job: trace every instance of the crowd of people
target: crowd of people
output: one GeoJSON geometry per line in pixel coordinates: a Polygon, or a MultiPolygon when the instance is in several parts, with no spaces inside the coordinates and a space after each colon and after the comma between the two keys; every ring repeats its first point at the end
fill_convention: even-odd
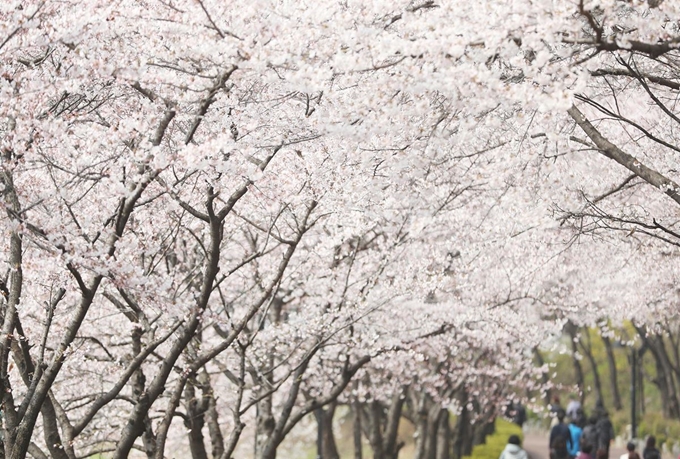
{"type": "MultiPolygon", "coordinates": [[[[549,441],[550,459],[609,459],[610,445],[615,436],[613,426],[608,413],[599,399],[591,416],[587,417],[579,401],[572,396],[566,410],[561,407],[558,397],[555,397],[550,408],[552,418],[549,441]],[[564,419],[570,420],[567,424],[564,419]]],[[[618,459],[661,459],[660,451],[656,447],[656,440],[654,436],[650,436],[647,440],[641,457],[636,450],[636,445],[631,442],[627,444],[627,452],[618,459]]],[[[528,455],[521,447],[520,436],[512,435],[509,440],[499,459],[528,459],[528,455]]],[[[521,426],[526,418],[525,414],[518,419],[513,416],[513,420],[521,426]]],[[[518,413],[515,408],[512,414],[518,413]]]]}
{"type": "Polygon", "coordinates": [[[579,401],[572,397],[565,411],[562,407],[557,396],[551,406],[551,412],[553,419],[550,435],[549,444],[552,459],[608,459],[611,442],[614,438],[614,430],[607,411],[600,400],[598,401],[592,415],[587,417],[579,401]],[[570,423],[564,423],[567,416],[570,423]]]}

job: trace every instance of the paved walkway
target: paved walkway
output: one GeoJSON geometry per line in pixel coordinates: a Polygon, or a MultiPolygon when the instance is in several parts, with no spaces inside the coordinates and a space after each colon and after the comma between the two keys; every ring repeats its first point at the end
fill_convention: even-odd
{"type": "MultiPolygon", "coordinates": [[[[545,434],[533,432],[529,432],[524,435],[523,447],[528,453],[531,459],[549,459],[548,436],[545,434]]],[[[620,456],[626,452],[625,448],[612,445],[610,449],[609,459],[619,459],[620,456]]]]}

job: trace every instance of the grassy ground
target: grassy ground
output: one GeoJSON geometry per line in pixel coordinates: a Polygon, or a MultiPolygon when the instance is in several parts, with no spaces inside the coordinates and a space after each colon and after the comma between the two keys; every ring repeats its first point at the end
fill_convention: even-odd
{"type": "Polygon", "coordinates": [[[492,435],[488,436],[485,443],[474,447],[471,455],[466,457],[465,459],[498,459],[501,453],[507,444],[508,440],[511,435],[518,435],[522,439],[522,429],[517,425],[502,419],[496,419],[496,432],[492,435]]]}

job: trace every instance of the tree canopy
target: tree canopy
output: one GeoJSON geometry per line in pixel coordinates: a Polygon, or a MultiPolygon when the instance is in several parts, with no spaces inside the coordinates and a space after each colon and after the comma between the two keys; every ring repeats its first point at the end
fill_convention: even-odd
{"type": "MultiPolygon", "coordinates": [[[[422,432],[446,419],[441,409],[481,419],[494,415],[523,388],[543,390],[545,368],[535,367],[533,349],[559,334],[567,322],[591,327],[603,319],[646,327],[677,318],[678,230],[677,109],[680,5],[671,1],[375,1],[256,1],[231,4],[215,0],[23,0],[0,5],[0,178],[2,198],[0,380],[4,458],[74,458],[104,452],[121,459],[135,451],[159,459],[185,447],[194,458],[232,457],[235,451],[253,451],[257,459],[273,459],[284,438],[308,415],[322,416],[340,403],[360,407],[376,457],[397,457],[395,421],[405,409],[422,432]]],[[[433,450],[421,435],[418,455],[433,450]]]]}

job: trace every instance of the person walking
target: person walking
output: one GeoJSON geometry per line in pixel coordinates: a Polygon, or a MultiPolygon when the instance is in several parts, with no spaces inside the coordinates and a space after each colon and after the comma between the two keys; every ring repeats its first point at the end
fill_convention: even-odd
{"type": "Polygon", "coordinates": [[[573,459],[569,454],[567,446],[567,442],[563,436],[557,436],[551,445],[550,452],[550,459],[573,459]]]}
{"type": "Polygon", "coordinates": [[[567,417],[573,420],[577,418],[577,411],[581,408],[581,404],[574,394],[569,394],[569,401],[567,405],[566,412],[567,417]]]}
{"type": "Polygon", "coordinates": [[[565,448],[569,449],[573,449],[573,441],[571,436],[571,432],[568,426],[564,423],[565,413],[563,409],[559,409],[556,416],[557,424],[553,426],[550,432],[549,445],[550,448],[554,448],[555,441],[559,438],[563,439],[565,442],[565,448]]]}
{"type": "Polygon", "coordinates": [[[515,402],[514,405],[514,413],[512,418],[512,422],[522,427],[527,419],[526,409],[521,402],[515,402]]]}
{"type": "Polygon", "coordinates": [[[596,425],[598,437],[598,449],[605,451],[605,459],[609,459],[609,453],[611,441],[614,439],[614,433],[613,426],[609,418],[609,416],[606,410],[603,410],[599,419],[598,420],[596,425]]]}
{"type": "Polygon", "coordinates": [[[592,454],[593,448],[592,444],[586,443],[582,443],[581,446],[579,454],[576,457],[576,459],[595,459],[592,454]]]}
{"type": "Polygon", "coordinates": [[[635,451],[636,445],[632,442],[628,442],[626,447],[627,451],[627,452],[620,456],[620,459],[640,459],[640,458],[639,454],[635,451]]]}
{"type": "Polygon", "coordinates": [[[654,436],[650,435],[647,440],[646,445],[643,451],[643,459],[661,459],[660,451],[656,447],[656,440],[654,436]]]}
{"type": "Polygon", "coordinates": [[[583,432],[582,428],[577,424],[577,420],[573,417],[568,425],[572,442],[572,445],[568,449],[570,456],[575,457],[577,456],[581,448],[581,440],[583,432]]]}
{"type": "Polygon", "coordinates": [[[500,459],[529,459],[526,451],[521,448],[521,443],[520,439],[518,435],[511,435],[508,440],[508,444],[506,445],[499,458],[500,459]]]}
{"type": "Polygon", "coordinates": [[[550,414],[551,418],[551,422],[550,427],[553,428],[558,422],[558,418],[557,416],[560,411],[565,412],[561,405],[559,396],[555,395],[552,402],[549,407],[550,414]]]}
{"type": "Polygon", "coordinates": [[[595,416],[591,416],[588,420],[587,425],[584,426],[581,441],[583,443],[589,443],[593,448],[592,453],[593,457],[598,447],[598,433],[596,423],[597,425],[597,419],[595,416]]]}

